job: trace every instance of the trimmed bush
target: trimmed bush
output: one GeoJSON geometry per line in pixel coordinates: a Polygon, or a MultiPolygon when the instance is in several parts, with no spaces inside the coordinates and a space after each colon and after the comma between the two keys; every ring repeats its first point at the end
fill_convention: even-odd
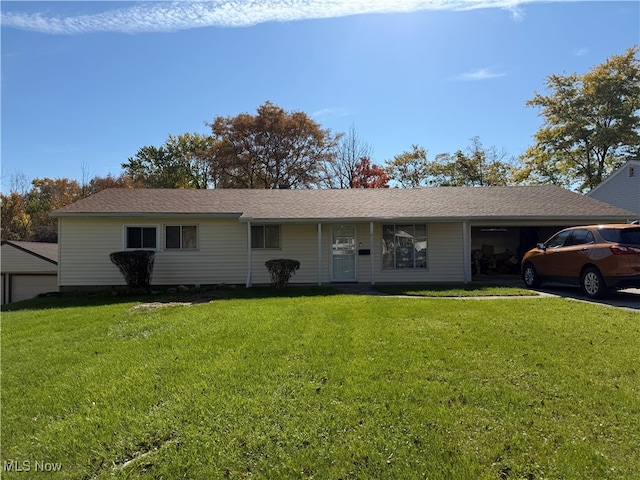
{"type": "Polygon", "coordinates": [[[119,269],[123,275],[128,286],[132,290],[140,290],[149,291],[153,268],[155,252],[150,250],[136,250],[132,251],[126,251],[114,252],[110,254],[110,259],[119,269]]]}
{"type": "Polygon", "coordinates": [[[264,263],[271,276],[271,286],[277,290],[281,290],[286,287],[291,277],[300,267],[300,262],[296,260],[286,259],[272,259],[264,263]]]}

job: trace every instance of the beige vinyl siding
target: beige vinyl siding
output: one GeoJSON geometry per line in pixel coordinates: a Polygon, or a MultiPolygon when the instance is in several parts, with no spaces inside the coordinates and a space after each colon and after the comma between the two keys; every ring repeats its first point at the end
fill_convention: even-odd
{"type": "MultiPolygon", "coordinates": [[[[167,217],[150,220],[125,217],[117,218],[80,218],[62,217],[60,221],[60,285],[64,287],[126,285],[123,276],[109,258],[110,253],[124,249],[124,225],[153,225],[160,229],[160,241],[154,264],[152,285],[201,284],[245,284],[247,276],[247,224],[239,222],[237,218],[217,219],[167,217]],[[163,225],[198,225],[198,250],[164,250],[163,225]]],[[[462,223],[427,223],[428,269],[382,269],[382,223],[374,223],[373,245],[370,241],[369,222],[354,223],[356,230],[356,250],[369,249],[374,261],[374,282],[380,283],[437,282],[464,282],[462,223]]],[[[268,260],[276,258],[288,258],[300,261],[301,267],[291,279],[291,284],[318,284],[318,223],[297,223],[280,225],[280,249],[252,249],[252,283],[257,285],[270,283],[269,274],[264,264],[268,260]]],[[[331,282],[332,223],[322,223],[320,279],[323,284],[331,282]]],[[[357,255],[357,282],[371,283],[371,255],[357,255]]]]}
{"type": "MultiPolygon", "coordinates": [[[[168,225],[198,225],[198,248],[194,250],[165,250],[157,252],[154,268],[153,284],[163,285],[184,284],[244,284],[246,280],[247,268],[247,230],[246,225],[239,223],[236,218],[224,219],[180,219],[175,218],[163,220],[160,226],[168,225]]],[[[165,233],[161,233],[162,245],[165,233]]]]}
{"type": "Polygon", "coordinates": [[[376,252],[374,251],[375,239],[374,235],[374,245],[370,245],[370,223],[364,223],[356,225],[356,241],[357,269],[358,281],[364,283],[371,283],[371,255],[359,255],[359,250],[364,250],[369,249],[374,257],[375,262],[376,252]]]}
{"type": "Polygon", "coordinates": [[[59,218],[59,283],[61,287],[68,286],[92,286],[121,285],[125,284],[123,277],[115,265],[109,260],[109,253],[122,250],[123,238],[122,222],[131,222],[131,219],[124,220],[101,218],[92,219],[84,218],[59,218]]]}
{"type": "MultiPolygon", "coordinates": [[[[282,224],[280,232],[281,244],[280,249],[252,249],[252,284],[265,284],[270,282],[269,274],[264,264],[267,260],[279,258],[297,259],[301,264],[300,268],[291,279],[290,284],[318,284],[318,223],[302,224],[295,224],[282,224]]],[[[320,264],[320,277],[323,284],[331,282],[332,227],[339,224],[323,223],[321,227],[320,264]]],[[[363,243],[358,248],[369,248],[369,223],[363,224],[347,224],[356,226],[356,245],[363,243]]],[[[370,256],[358,257],[358,282],[370,282],[370,256]]]]}
{"type": "Polygon", "coordinates": [[[13,273],[57,273],[57,265],[34,255],[23,251],[9,244],[4,244],[1,248],[1,252],[2,272],[13,273]]]}
{"type": "Polygon", "coordinates": [[[109,258],[110,253],[124,249],[124,226],[156,226],[160,231],[160,245],[155,258],[152,281],[152,285],[242,283],[246,281],[246,225],[240,224],[236,218],[222,219],[182,218],[171,217],[148,219],[124,218],[73,218],[60,218],[60,285],[65,287],[76,286],[93,286],[126,285],[123,276],[109,258]],[[164,244],[163,225],[198,225],[198,250],[162,250],[164,244]]]}
{"type": "MultiPolygon", "coordinates": [[[[356,226],[356,250],[369,249],[374,261],[374,279],[375,283],[452,282],[464,282],[463,260],[463,227],[461,223],[427,223],[428,259],[428,269],[399,269],[391,270],[382,268],[382,223],[374,223],[373,245],[370,244],[369,223],[352,224],[356,226]]],[[[291,279],[291,284],[316,284],[318,280],[318,265],[317,224],[282,224],[281,229],[281,249],[252,249],[252,281],[255,285],[270,283],[269,274],[264,264],[267,260],[275,258],[290,258],[301,262],[301,267],[291,279]]],[[[332,250],[331,239],[333,225],[339,224],[322,223],[321,265],[321,283],[331,283],[330,267],[332,250]]],[[[366,255],[357,255],[357,283],[371,283],[371,257],[366,255]]]]}
{"type": "Polygon", "coordinates": [[[290,283],[317,284],[318,276],[317,224],[299,224],[281,224],[280,229],[280,249],[252,249],[252,284],[266,284],[270,282],[269,273],[265,266],[266,260],[284,258],[300,261],[300,268],[291,279],[290,283]]]}

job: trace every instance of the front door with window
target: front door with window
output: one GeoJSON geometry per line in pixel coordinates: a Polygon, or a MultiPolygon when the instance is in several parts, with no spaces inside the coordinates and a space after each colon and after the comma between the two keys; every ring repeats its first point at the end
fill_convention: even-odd
{"type": "Polygon", "coordinates": [[[356,281],[356,248],[355,227],[352,225],[332,226],[332,281],[343,282],[356,281]]]}

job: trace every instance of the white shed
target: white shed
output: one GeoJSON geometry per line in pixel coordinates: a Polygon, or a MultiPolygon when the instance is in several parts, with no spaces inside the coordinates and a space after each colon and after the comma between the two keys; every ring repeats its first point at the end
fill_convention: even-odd
{"type": "Polygon", "coordinates": [[[1,272],[1,282],[0,291],[2,304],[14,302],[31,298],[43,293],[58,291],[58,243],[53,243],[10,241],[2,241],[1,246],[0,268],[1,272]]]}

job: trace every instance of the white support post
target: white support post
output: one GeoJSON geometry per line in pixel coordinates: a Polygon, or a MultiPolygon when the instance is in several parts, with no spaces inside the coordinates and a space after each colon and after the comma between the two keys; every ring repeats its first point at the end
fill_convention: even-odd
{"type": "Polygon", "coordinates": [[[252,285],[252,251],[251,246],[252,242],[251,235],[251,222],[248,222],[247,225],[247,271],[246,288],[250,288],[252,285]]]}
{"type": "Polygon", "coordinates": [[[463,246],[462,250],[463,258],[463,283],[467,284],[472,281],[471,269],[470,234],[470,228],[468,222],[464,221],[462,225],[463,233],[463,246]]]}
{"type": "Polygon", "coordinates": [[[318,285],[321,286],[322,284],[322,224],[318,222],[317,229],[317,250],[318,268],[317,266],[318,274],[318,285]]]}
{"type": "Polygon", "coordinates": [[[374,223],[370,221],[369,235],[369,239],[370,261],[370,269],[371,285],[375,285],[375,278],[374,267],[375,263],[374,258],[374,223]]]}

